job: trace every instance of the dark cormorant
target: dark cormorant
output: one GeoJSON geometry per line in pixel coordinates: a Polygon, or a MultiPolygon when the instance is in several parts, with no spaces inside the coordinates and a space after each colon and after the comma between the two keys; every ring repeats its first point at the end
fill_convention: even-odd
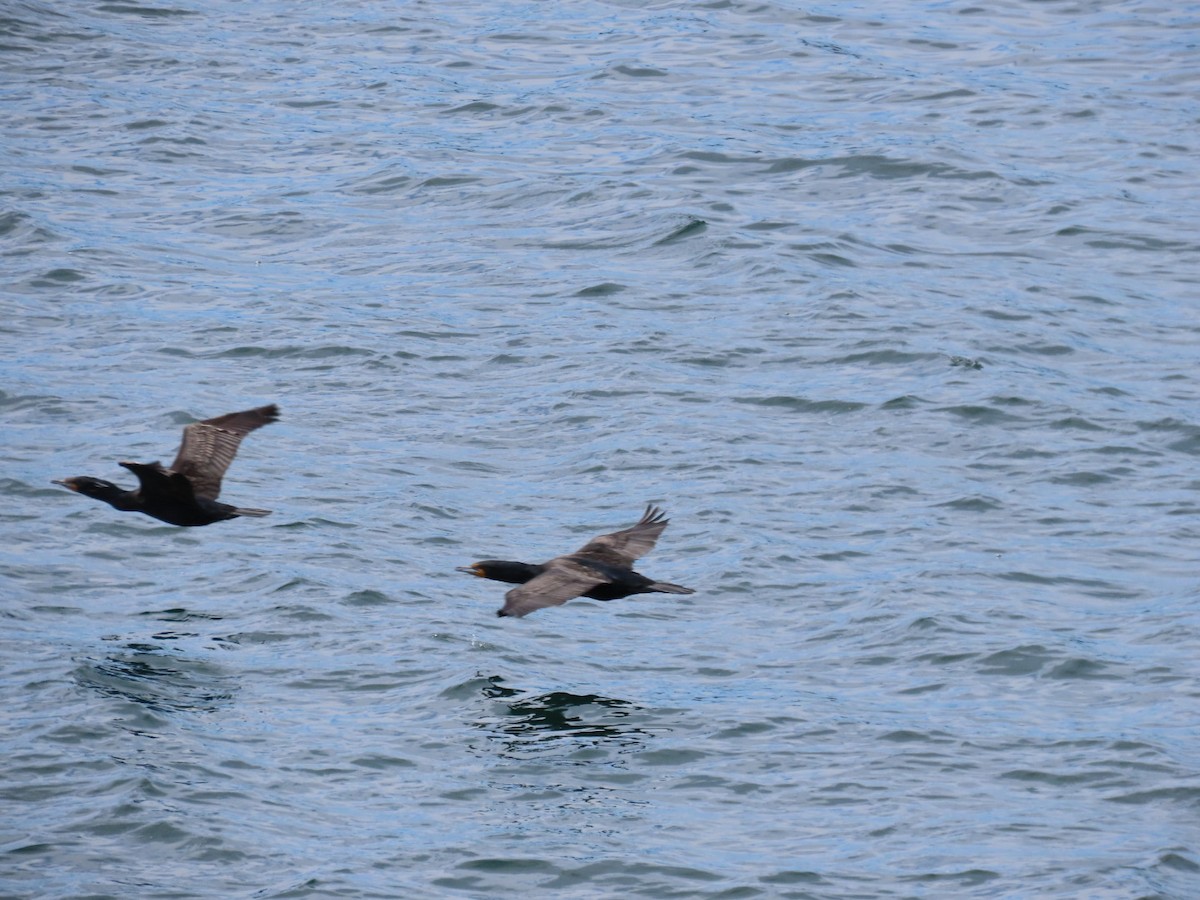
{"type": "Polygon", "coordinates": [[[260,517],[269,515],[269,510],[237,507],[217,501],[223,476],[233,460],[242,439],[251,432],[278,419],[279,411],[275,404],[228,414],[187,425],[184,429],[182,444],[170,468],[164,468],[159,462],[141,463],[123,461],[118,464],[134,473],[141,484],[136,490],[125,490],[110,482],[87,475],[53,481],[74,491],[108,503],[118,510],[140,512],[170,524],[181,526],[201,526],[241,516],[260,517]]]}
{"type": "Polygon", "coordinates": [[[577,596],[603,601],[623,598],[633,594],[659,592],[691,595],[695,590],[669,583],[655,581],[634,571],[631,564],[652,549],[669,521],[658,507],[650,505],[638,523],[627,529],[596,537],[574,553],[558,557],[540,565],[511,561],[485,560],[455,569],[479,577],[520,585],[506,593],[504,607],[497,612],[498,616],[522,617],[541,608],[560,605],[577,596]]]}

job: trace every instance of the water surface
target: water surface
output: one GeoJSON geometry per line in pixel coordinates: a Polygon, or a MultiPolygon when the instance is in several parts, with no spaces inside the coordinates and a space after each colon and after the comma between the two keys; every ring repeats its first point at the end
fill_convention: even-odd
{"type": "Polygon", "coordinates": [[[15,897],[493,897],[527,891],[571,897],[1194,897],[1200,888],[1196,543],[1200,505],[1196,295],[1200,245],[1194,5],[1071,2],[931,3],[880,9],[850,3],[297,4],[14,3],[0,17],[6,121],[0,184],[3,631],[0,635],[2,892],[15,897]],[[118,459],[170,460],[184,423],[274,401],[284,419],[245,441],[223,496],[275,514],[188,530],[113,511],[48,483],[81,473],[129,483],[118,459]],[[505,589],[452,571],[479,557],[543,560],[636,520],[646,502],[662,503],[674,520],[641,571],[698,589],[604,604],[581,600],[516,621],[494,618],[505,589]]]}

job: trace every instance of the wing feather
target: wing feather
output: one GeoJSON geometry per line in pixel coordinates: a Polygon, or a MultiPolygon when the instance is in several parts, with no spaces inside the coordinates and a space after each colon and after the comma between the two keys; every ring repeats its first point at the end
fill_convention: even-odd
{"type": "Polygon", "coordinates": [[[279,412],[275,404],[259,408],[227,414],[191,424],[184,428],[181,446],[170,470],[184,476],[190,481],[196,497],[215,500],[220,493],[222,478],[234,459],[242,439],[251,432],[278,419],[279,412]]]}
{"type": "Polygon", "coordinates": [[[566,558],[560,558],[547,563],[546,571],[522,585],[506,592],[504,606],[500,612],[502,616],[521,617],[542,608],[561,605],[569,600],[606,581],[604,576],[584,565],[566,558]]]}
{"type": "Polygon", "coordinates": [[[654,505],[648,505],[641,519],[633,526],[627,529],[596,537],[577,551],[574,555],[588,557],[608,564],[628,567],[653,548],[669,521],[664,512],[654,505]]]}

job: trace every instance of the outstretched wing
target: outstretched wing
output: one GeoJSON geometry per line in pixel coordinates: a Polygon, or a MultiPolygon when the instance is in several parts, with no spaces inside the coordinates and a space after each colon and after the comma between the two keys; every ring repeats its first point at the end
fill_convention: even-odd
{"type": "Polygon", "coordinates": [[[504,606],[498,613],[502,616],[521,617],[542,608],[561,605],[607,580],[603,575],[584,565],[566,558],[560,558],[547,563],[546,571],[522,585],[506,592],[504,606]]]}
{"type": "Polygon", "coordinates": [[[247,434],[278,419],[279,413],[277,406],[272,404],[259,408],[227,414],[188,425],[184,429],[182,444],[176,458],[170,467],[172,472],[185,476],[191,483],[195,496],[204,499],[215,500],[220,492],[222,478],[235,456],[241,441],[247,434]]]}
{"type": "Polygon", "coordinates": [[[649,504],[644,514],[637,524],[627,529],[596,537],[574,554],[612,565],[630,567],[640,557],[652,549],[669,521],[662,510],[649,504]]]}

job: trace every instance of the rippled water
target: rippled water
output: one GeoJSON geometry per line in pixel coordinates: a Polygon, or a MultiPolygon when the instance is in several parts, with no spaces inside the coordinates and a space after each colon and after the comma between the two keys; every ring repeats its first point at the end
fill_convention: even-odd
{"type": "Polygon", "coordinates": [[[1193,4],[1046,2],[798,5],[780,2],[501,4],[70,3],[6,3],[0,17],[5,122],[0,183],[4,628],[0,634],[1,894],[17,897],[501,897],[520,890],[575,897],[1193,897],[1200,894],[1198,344],[1198,7],[1193,4]],[[274,400],[284,420],[248,438],[224,486],[226,500],[275,510],[273,517],[181,530],[68,494],[49,480],[84,473],[129,483],[117,459],[171,459],[183,423],[274,400]],[[640,570],[698,592],[571,604],[517,621],[493,617],[505,587],[452,571],[479,557],[543,560],[635,520],[646,502],[662,502],[674,521],[640,570]]]}

